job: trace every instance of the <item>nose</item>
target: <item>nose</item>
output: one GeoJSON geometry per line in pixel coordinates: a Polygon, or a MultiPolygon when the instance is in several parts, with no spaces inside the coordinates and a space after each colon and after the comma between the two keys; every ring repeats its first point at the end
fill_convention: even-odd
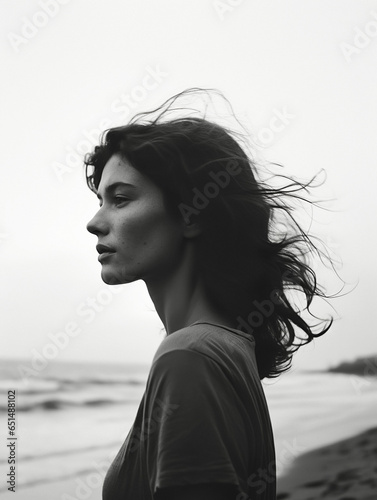
{"type": "Polygon", "coordinates": [[[101,208],[89,222],[88,222],[86,227],[89,232],[95,235],[106,234],[108,231],[106,223],[102,215],[101,214],[101,208]]]}

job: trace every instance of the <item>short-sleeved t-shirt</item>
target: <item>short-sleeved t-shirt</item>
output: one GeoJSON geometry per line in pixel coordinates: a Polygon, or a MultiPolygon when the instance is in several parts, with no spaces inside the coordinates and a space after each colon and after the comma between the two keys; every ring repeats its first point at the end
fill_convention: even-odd
{"type": "Polygon", "coordinates": [[[198,322],[168,335],[161,343],[153,359],[145,390],[133,426],[107,474],[103,488],[103,500],[153,500],[159,489],[205,483],[217,483],[235,485],[235,500],[276,500],[276,473],[273,434],[267,405],[258,374],[255,357],[255,341],[249,334],[220,325],[198,322]]]}

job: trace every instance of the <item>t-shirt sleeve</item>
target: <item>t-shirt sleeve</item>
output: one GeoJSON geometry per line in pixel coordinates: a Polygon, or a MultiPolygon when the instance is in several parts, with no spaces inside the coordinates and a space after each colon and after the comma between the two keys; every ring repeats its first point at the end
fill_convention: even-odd
{"type": "Polygon", "coordinates": [[[146,428],[144,432],[146,459],[151,490],[154,494],[160,488],[208,483],[223,483],[239,485],[237,472],[246,475],[245,469],[248,457],[247,440],[245,433],[245,416],[234,383],[221,365],[206,355],[199,352],[187,350],[173,350],[163,354],[153,363],[146,390],[146,401],[144,421],[146,428]]]}

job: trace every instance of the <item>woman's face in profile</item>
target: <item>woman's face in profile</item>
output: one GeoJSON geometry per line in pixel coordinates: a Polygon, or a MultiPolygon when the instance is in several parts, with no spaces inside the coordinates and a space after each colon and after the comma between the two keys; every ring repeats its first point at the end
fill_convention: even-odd
{"type": "Polygon", "coordinates": [[[162,190],[147,177],[131,166],[129,162],[116,154],[110,158],[104,168],[98,189],[98,197],[100,201],[100,209],[88,224],[86,229],[98,237],[97,249],[99,253],[98,258],[102,265],[102,278],[105,283],[116,284],[131,282],[139,279],[148,280],[162,279],[179,258],[183,242],[182,225],[168,211],[165,205],[162,190]]]}

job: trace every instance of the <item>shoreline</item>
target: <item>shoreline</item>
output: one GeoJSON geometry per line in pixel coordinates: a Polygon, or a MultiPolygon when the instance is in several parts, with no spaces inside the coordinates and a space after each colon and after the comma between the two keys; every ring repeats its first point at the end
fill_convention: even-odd
{"type": "MultiPolygon", "coordinates": [[[[316,500],[320,498],[331,500],[375,500],[377,488],[377,426],[356,435],[299,455],[284,474],[277,479],[277,500],[316,500]]],[[[87,500],[100,500],[102,495],[102,483],[97,480],[95,485],[92,478],[88,483],[90,474],[85,476],[79,475],[63,480],[22,488],[16,491],[16,497],[21,500],[38,500],[46,498],[50,500],[78,500],[83,497],[87,500]]],[[[1,492],[0,500],[9,498],[9,493],[1,492]]]]}
{"type": "MultiPolygon", "coordinates": [[[[16,488],[14,497],[18,500],[78,500],[82,499],[89,500],[102,500],[102,488],[103,478],[101,478],[101,483],[88,482],[88,477],[96,475],[94,471],[85,475],[79,475],[60,479],[56,481],[49,481],[43,484],[38,484],[16,488]]],[[[5,491],[0,492],[0,500],[9,500],[11,492],[5,491]]]]}
{"type": "Polygon", "coordinates": [[[372,500],[376,499],[377,483],[377,426],[354,436],[303,454],[296,458],[285,474],[278,478],[277,487],[277,500],[312,500],[320,498],[335,500],[342,498],[349,500],[372,500]]]}

